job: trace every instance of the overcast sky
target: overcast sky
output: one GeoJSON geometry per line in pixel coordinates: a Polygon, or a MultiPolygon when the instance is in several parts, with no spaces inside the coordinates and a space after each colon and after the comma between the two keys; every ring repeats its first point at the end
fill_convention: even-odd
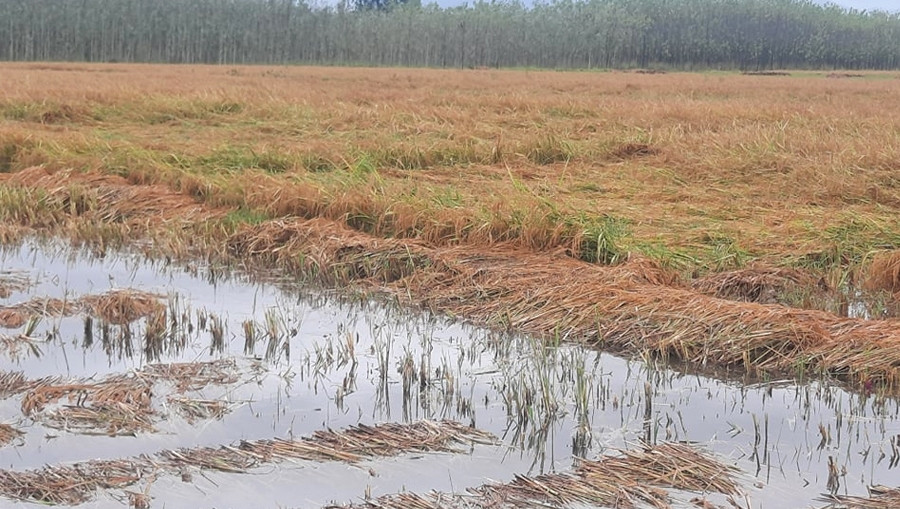
{"type": "MultiPolygon", "coordinates": [[[[821,4],[834,3],[843,7],[870,10],[884,10],[893,12],[900,11],[900,0],[814,0],[821,4]]],[[[458,6],[468,2],[465,0],[422,0],[423,5],[435,1],[443,7],[458,6]]],[[[529,0],[521,0],[527,5],[532,2],[529,0]]],[[[472,4],[472,0],[467,3],[472,4]]]]}
{"type": "MultiPolygon", "coordinates": [[[[834,3],[843,7],[861,9],[895,11],[900,10],[900,0],[834,0],[834,3]]],[[[827,2],[819,2],[823,4],[827,2]]]]}

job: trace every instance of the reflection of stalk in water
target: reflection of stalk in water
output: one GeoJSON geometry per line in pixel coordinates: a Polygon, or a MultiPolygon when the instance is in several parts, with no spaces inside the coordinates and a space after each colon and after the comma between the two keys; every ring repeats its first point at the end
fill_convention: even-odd
{"type": "Polygon", "coordinates": [[[224,352],[225,343],[224,336],[224,323],[221,317],[217,315],[211,315],[210,318],[209,330],[211,339],[209,352],[211,356],[224,352]]]}

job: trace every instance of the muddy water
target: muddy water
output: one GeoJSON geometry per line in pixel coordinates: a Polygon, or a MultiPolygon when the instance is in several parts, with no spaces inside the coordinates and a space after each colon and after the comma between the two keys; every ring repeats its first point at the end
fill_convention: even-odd
{"type": "MultiPolygon", "coordinates": [[[[70,299],[124,287],[157,293],[168,308],[167,340],[150,350],[143,343],[144,319],[127,326],[108,325],[82,315],[44,318],[30,334],[40,348],[0,354],[1,371],[22,371],[30,378],[55,375],[71,378],[99,377],[139,369],[150,363],[235,359],[242,374],[240,383],[202,388],[191,397],[226,400],[231,411],[221,418],[188,422],[154,399],[164,419],[156,423],[157,432],[126,436],[86,435],[45,427],[22,416],[19,396],[0,401],[0,420],[26,430],[25,439],[0,449],[0,468],[20,470],[97,458],[119,458],[171,448],[226,444],[242,439],[301,436],[326,428],[337,429],[360,423],[401,422],[422,419],[453,419],[494,433],[502,439],[498,446],[478,446],[464,454],[414,454],[355,465],[303,462],[264,466],[247,475],[199,472],[188,482],[166,475],[132,488],[154,496],[153,507],[314,507],[400,491],[461,491],[489,480],[508,481],[515,475],[568,470],[575,455],[593,458],[645,441],[695,441],[741,467],[747,500],[739,503],[756,508],[814,507],[816,497],[829,491],[863,495],[868,484],[897,485],[900,449],[900,419],[896,400],[849,393],[823,382],[774,381],[749,385],[692,375],[575,346],[548,347],[531,339],[488,332],[429,315],[405,313],[378,301],[336,296],[291,285],[285,278],[259,283],[259,278],[199,266],[173,266],[126,252],[99,258],[60,246],[33,243],[5,250],[0,256],[0,271],[29,280],[0,300],[1,307],[36,297],[70,299]],[[836,475],[829,481],[829,461],[836,475]]],[[[81,507],[127,507],[121,492],[110,492],[81,507]]],[[[0,335],[16,336],[22,329],[0,329],[0,335]]]]}

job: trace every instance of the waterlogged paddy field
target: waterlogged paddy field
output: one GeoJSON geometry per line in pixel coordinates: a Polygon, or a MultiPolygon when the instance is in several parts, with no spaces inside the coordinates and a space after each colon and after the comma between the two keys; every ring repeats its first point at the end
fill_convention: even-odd
{"type": "MultiPolygon", "coordinates": [[[[265,275],[224,272],[202,265],[175,265],[129,253],[109,253],[102,257],[52,243],[29,242],[2,250],[0,308],[10,327],[0,329],[0,372],[21,372],[27,381],[56,376],[49,385],[101,383],[127,373],[132,378],[154,377],[146,415],[134,420],[85,416],[97,395],[88,388],[67,393],[56,401],[31,397],[37,389],[7,396],[0,404],[1,421],[22,432],[0,451],[0,468],[18,472],[97,459],[125,459],[170,450],[235,444],[242,440],[303,437],[325,429],[343,430],[354,425],[449,420],[493,434],[497,439],[455,445],[456,452],[414,452],[353,462],[298,460],[262,463],[241,474],[187,465],[179,475],[149,474],[126,488],[99,489],[79,507],[122,507],[135,502],[135,492],[153,507],[318,507],[406,491],[459,493],[490,481],[509,482],[516,476],[572,471],[576,456],[594,460],[648,443],[683,442],[694,444],[740,470],[736,476],[743,494],[732,499],[740,507],[823,507],[822,493],[865,495],[867,485],[896,485],[900,448],[900,421],[897,400],[850,392],[822,381],[725,381],[622,358],[577,346],[548,346],[531,338],[491,332],[433,316],[403,312],[382,301],[336,296],[265,275]],[[101,296],[127,295],[151,298],[141,318],[112,313],[101,296]],[[19,324],[10,317],[24,302],[32,319],[19,324]],[[205,366],[183,377],[172,376],[172,366],[205,366]]],[[[674,505],[687,507],[700,494],[673,490],[674,505]]],[[[712,494],[706,500],[728,507],[725,496],[712,494]]]]}

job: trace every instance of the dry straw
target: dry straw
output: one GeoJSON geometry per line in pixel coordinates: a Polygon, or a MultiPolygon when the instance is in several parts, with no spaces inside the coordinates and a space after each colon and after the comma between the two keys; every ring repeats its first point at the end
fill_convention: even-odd
{"type": "Polygon", "coordinates": [[[820,499],[830,503],[821,509],[894,509],[900,506],[900,489],[883,486],[871,486],[869,489],[869,497],[861,497],[845,495],[825,495],[820,499]]]}
{"type": "Polygon", "coordinates": [[[10,444],[11,442],[24,436],[24,432],[23,432],[9,424],[4,423],[0,423],[0,447],[10,444]]]}
{"type": "Polygon", "coordinates": [[[874,256],[868,270],[868,276],[865,283],[867,289],[875,291],[885,291],[894,294],[895,298],[900,300],[900,250],[895,250],[878,253],[874,256]]]}
{"type": "Polygon", "coordinates": [[[88,313],[110,324],[124,325],[139,319],[165,311],[165,305],[161,302],[162,296],[155,294],[132,289],[116,289],[100,295],[89,295],[74,299],[34,298],[28,301],[0,308],[0,325],[11,328],[17,328],[24,324],[29,316],[69,316],[81,313],[88,313]]]}
{"type": "Polygon", "coordinates": [[[187,468],[209,469],[225,472],[242,472],[264,463],[292,460],[333,461],[353,462],[381,456],[392,456],[412,451],[429,451],[454,452],[459,444],[494,443],[495,438],[490,434],[451,421],[420,421],[409,424],[392,424],[352,427],[344,431],[324,431],[296,440],[270,440],[246,441],[230,446],[163,451],[153,456],[116,460],[96,460],[23,472],[0,470],[0,494],[12,498],[42,503],[75,505],[88,501],[98,489],[123,488],[164,471],[176,476],[187,468]]]}
{"type": "MultiPolygon", "coordinates": [[[[235,256],[258,258],[338,284],[360,281],[381,283],[406,302],[464,318],[480,324],[539,335],[593,343],[607,348],[674,358],[700,365],[717,365],[769,372],[823,371],[854,381],[896,383],[900,374],[900,330],[896,320],[873,321],[840,317],[827,312],[721,299],[690,289],[658,284],[666,277],[653,267],[639,263],[608,267],[583,263],[560,254],[534,253],[507,246],[434,248],[417,243],[374,238],[324,220],[297,220],[266,223],[239,231],[228,244],[235,256]],[[403,266],[406,271],[373,272],[365,255],[378,260],[378,267],[403,266]]],[[[803,276],[784,272],[762,278],[799,279],[803,276]]]]}
{"type": "Polygon", "coordinates": [[[395,509],[448,509],[470,507],[530,508],[535,507],[580,507],[584,505],[626,508],[649,506],[662,509],[670,507],[669,489],[707,493],[716,492],[731,496],[739,495],[740,491],[734,477],[737,470],[684,444],[667,443],[639,450],[623,452],[621,456],[607,457],[596,461],[582,460],[573,473],[547,474],[534,477],[518,476],[511,482],[503,484],[488,484],[471,490],[465,495],[432,493],[426,495],[408,494],[389,495],[357,504],[332,507],[395,509]]]}
{"type": "Polygon", "coordinates": [[[209,385],[229,385],[239,381],[238,367],[232,359],[205,362],[150,365],[126,375],[114,375],[96,382],[88,380],[62,381],[57,378],[47,378],[29,381],[20,373],[6,373],[0,376],[0,394],[7,396],[23,393],[21,408],[23,414],[50,427],[83,434],[131,435],[155,430],[155,423],[162,417],[153,404],[154,387],[159,381],[172,384],[176,394],[169,396],[169,403],[192,422],[198,419],[219,418],[228,410],[227,402],[195,400],[181,396],[186,392],[200,390],[209,385]]]}
{"type": "Polygon", "coordinates": [[[802,293],[819,293],[824,294],[825,290],[821,286],[819,280],[808,273],[800,270],[788,268],[756,267],[717,273],[692,281],[691,287],[698,292],[725,299],[770,304],[779,303],[787,295],[798,295],[802,293]]]}

